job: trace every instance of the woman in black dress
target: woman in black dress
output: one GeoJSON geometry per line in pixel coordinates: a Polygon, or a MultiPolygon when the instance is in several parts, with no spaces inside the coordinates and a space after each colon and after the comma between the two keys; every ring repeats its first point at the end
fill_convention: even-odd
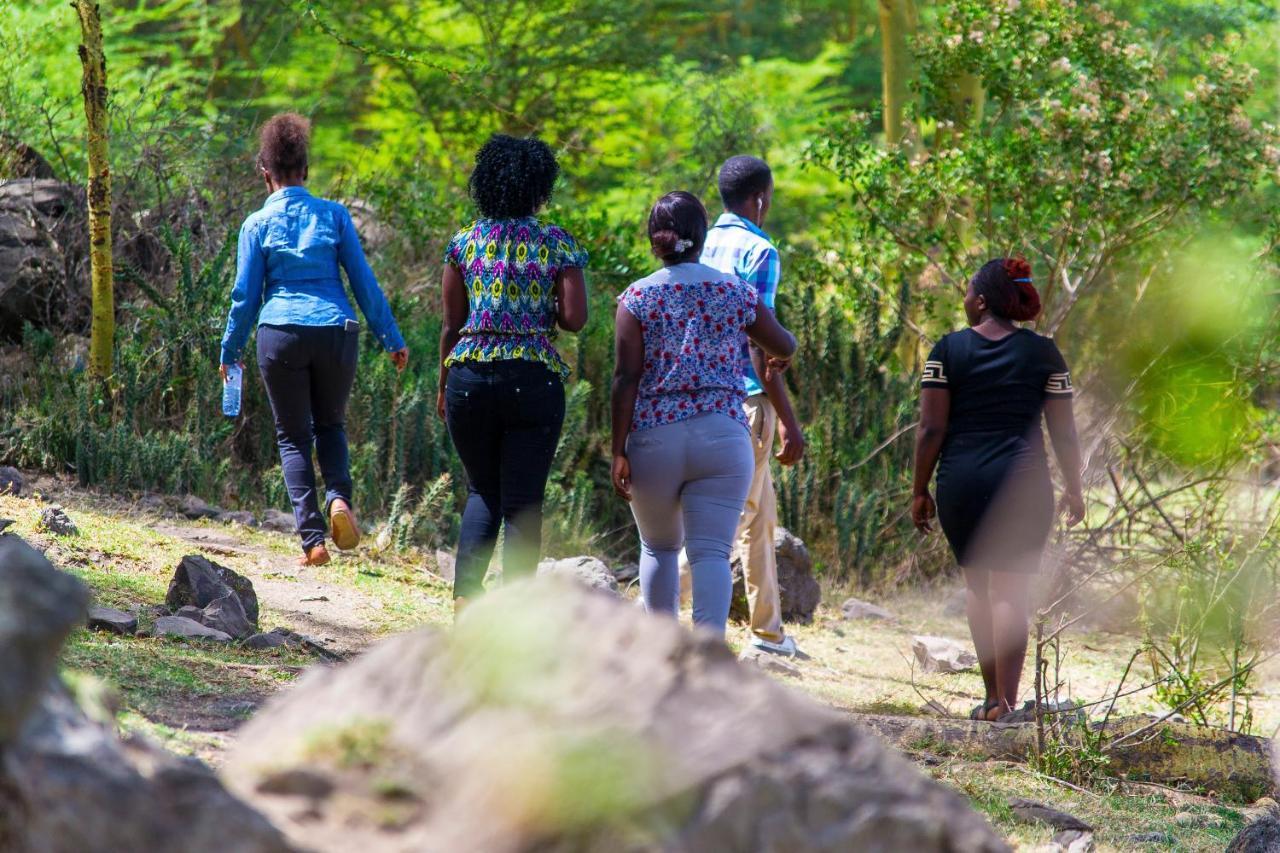
{"type": "Polygon", "coordinates": [[[963,303],[970,328],[944,336],[934,347],[926,363],[922,383],[920,424],[917,433],[912,515],[918,529],[930,532],[935,514],[964,573],[967,590],[967,615],[985,686],[986,699],[971,715],[974,719],[995,720],[1014,711],[1027,647],[1029,588],[1054,522],[1055,505],[1041,425],[1043,412],[1066,486],[1062,504],[1070,526],[1084,518],[1080,456],[1072,408],[1072,388],[1068,366],[1052,340],[1016,324],[1036,318],[1041,306],[1025,259],[990,260],[971,280],[963,303]],[[937,466],[937,505],[929,494],[929,484],[937,466]]]}

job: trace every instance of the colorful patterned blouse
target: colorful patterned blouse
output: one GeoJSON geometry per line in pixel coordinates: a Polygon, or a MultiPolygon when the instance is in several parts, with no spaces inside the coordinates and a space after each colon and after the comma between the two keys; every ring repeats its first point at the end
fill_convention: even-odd
{"type": "Polygon", "coordinates": [[[461,331],[461,338],[445,361],[446,367],[462,362],[490,362],[504,360],[527,360],[541,362],[565,379],[571,372],[551,342],[556,334],[555,282],[562,269],[587,267],[588,255],[569,234],[557,226],[540,223],[535,217],[502,220],[480,219],[457,233],[447,246],[445,260],[460,269],[469,299],[469,315],[461,331]]]}
{"type": "Polygon", "coordinates": [[[633,417],[632,431],[682,421],[704,413],[723,413],[748,426],[743,407],[746,395],[741,369],[741,351],[747,340],[744,329],[755,322],[759,296],[752,286],[702,264],[690,263],[668,267],[630,285],[617,299],[641,323],[646,357],[633,417]]]}

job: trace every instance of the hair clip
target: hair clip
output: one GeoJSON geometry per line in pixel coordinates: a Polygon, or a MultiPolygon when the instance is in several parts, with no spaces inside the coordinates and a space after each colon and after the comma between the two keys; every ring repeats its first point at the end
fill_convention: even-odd
{"type": "Polygon", "coordinates": [[[693,247],[693,240],[679,239],[675,243],[674,248],[677,253],[682,253],[693,247]]]}
{"type": "Polygon", "coordinates": [[[1021,278],[1016,278],[1012,280],[1015,282],[1020,282],[1031,283],[1032,279],[1029,277],[1025,277],[1021,278]]]}

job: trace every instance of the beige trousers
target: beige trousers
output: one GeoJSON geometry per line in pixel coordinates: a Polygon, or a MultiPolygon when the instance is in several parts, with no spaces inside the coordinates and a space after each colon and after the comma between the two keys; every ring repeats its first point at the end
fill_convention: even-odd
{"type": "MultiPolygon", "coordinates": [[[[751,631],[766,641],[779,642],[784,638],[774,542],[777,525],[777,505],[772,476],[771,463],[778,422],[776,411],[764,393],[747,398],[744,407],[750,428],[754,458],[754,473],[736,536],[735,555],[742,560],[751,631]]],[[[681,598],[686,602],[690,595],[690,577],[687,557],[682,551],[680,559],[681,598]]]]}

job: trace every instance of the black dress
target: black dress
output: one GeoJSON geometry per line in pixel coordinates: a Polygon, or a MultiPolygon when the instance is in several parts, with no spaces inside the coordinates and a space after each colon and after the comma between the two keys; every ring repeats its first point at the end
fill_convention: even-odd
{"type": "Polygon", "coordinates": [[[934,347],[926,363],[922,386],[950,391],[949,417],[937,478],[938,519],[958,562],[965,567],[1034,572],[1053,524],[1055,506],[1040,418],[1047,398],[1073,395],[1068,366],[1052,340],[1022,328],[999,340],[991,340],[968,328],[945,336],[934,347]]]}

